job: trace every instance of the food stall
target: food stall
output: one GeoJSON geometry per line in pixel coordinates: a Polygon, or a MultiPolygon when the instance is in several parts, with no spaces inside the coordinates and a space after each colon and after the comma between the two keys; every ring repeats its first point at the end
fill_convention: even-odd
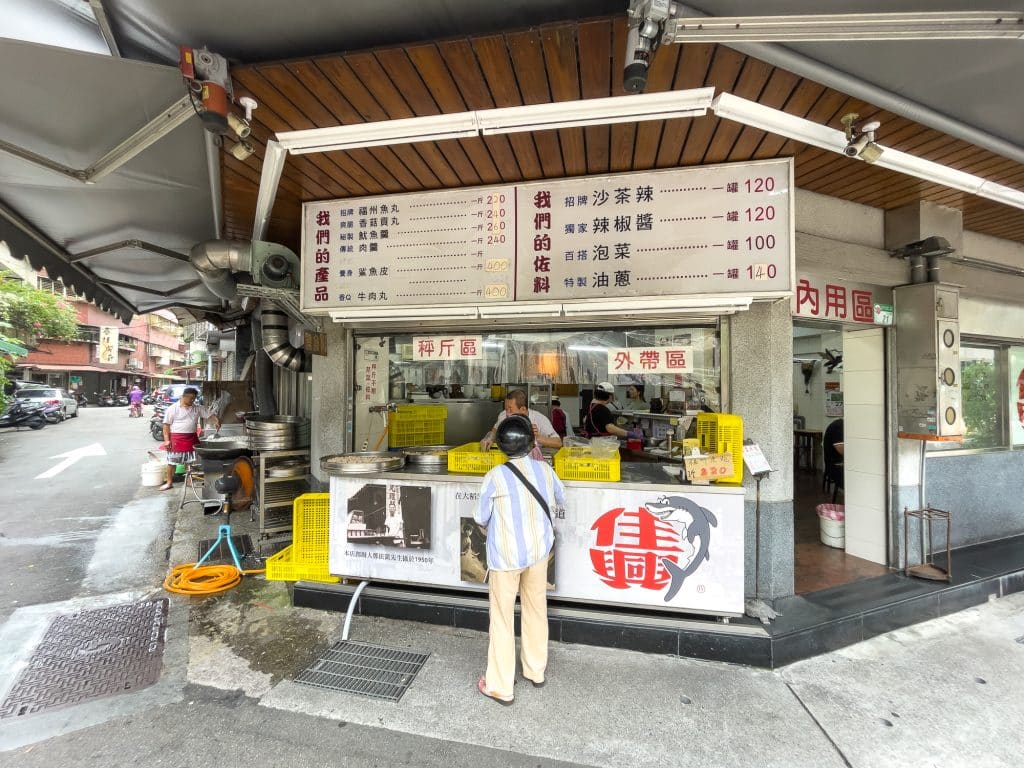
{"type": "Polygon", "coordinates": [[[576,427],[597,382],[643,383],[648,394],[669,406],[660,414],[631,409],[621,414],[646,440],[614,456],[615,471],[593,473],[562,464],[568,502],[555,518],[557,540],[551,597],[560,601],[729,616],[743,612],[745,544],[741,449],[731,451],[740,471],[717,474],[710,485],[687,482],[680,459],[696,421],[687,406],[697,399],[706,412],[728,409],[728,316],[759,298],[779,298],[792,290],[792,166],[788,160],[753,163],[304,204],[303,218],[303,311],[325,315],[348,328],[351,352],[348,453],[325,457],[330,487],[330,571],[348,577],[464,592],[484,591],[481,534],[471,522],[485,465],[466,464],[513,389],[526,390],[529,407],[547,416],[555,394],[576,427]]]}

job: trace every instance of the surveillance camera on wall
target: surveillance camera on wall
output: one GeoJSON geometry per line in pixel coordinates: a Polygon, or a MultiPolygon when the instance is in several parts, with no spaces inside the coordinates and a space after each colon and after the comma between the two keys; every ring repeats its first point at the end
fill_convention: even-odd
{"type": "Polygon", "coordinates": [[[869,163],[877,161],[883,153],[884,149],[874,142],[875,132],[880,126],[880,122],[876,120],[869,121],[862,124],[857,122],[859,115],[851,113],[842,117],[841,121],[845,127],[846,137],[848,142],[843,151],[847,157],[858,158],[869,163]]]}
{"type": "Polygon", "coordinates": [[[645,89],[650,62],[662,32],[664,22],[672,16],[675,4],[669,0],[631,0],[628,12],[629,25],[627,35],[623,85],[625,92],[638,93],[645,89]]]}

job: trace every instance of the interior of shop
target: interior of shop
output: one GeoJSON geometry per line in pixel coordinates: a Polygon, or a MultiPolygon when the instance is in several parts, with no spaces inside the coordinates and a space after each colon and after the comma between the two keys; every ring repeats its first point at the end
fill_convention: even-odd
{"type": "Polygon", "coordinates": [[[843,329],[839,324],[793,324],[794,529],[795,565],[795,593],[804,594],[888,573],[890,568],[849,554],[845,550],[845,503],[846,473],[843,460],[844,444],[843,329]]]}
{"type": "MultiPolygon", "coordinates": [[[[507,392],[520,388],[527,393],[530,408],[550,418],[555,401],[565,414],[569,437],[578,432],[596,384],[607,380],[616,386],[612,404],[625,428],[642,431],[645,441],[664,440],[671,425],[676,433],[691,428],[694,416],[700,411],[722,411],[720,337],[716,321],[706,325],[666,328],[560,330],[547,332],[499,332],[483,334],[481,354],[474,359],[415,360],[413,335],[400,334],[381,338],[389,350],[388,402],[446,405],[444,444],[457,445],[480,440],[494,423],[507,392]],[[644,373],[638,356],[627,373],[616,373],[608,351],[652,348],[681,347],[690,350],[686,373],[644,373]]],[[[375,444],[385,420],[375,410],[356,411],[356,443],[375,444]]]]}

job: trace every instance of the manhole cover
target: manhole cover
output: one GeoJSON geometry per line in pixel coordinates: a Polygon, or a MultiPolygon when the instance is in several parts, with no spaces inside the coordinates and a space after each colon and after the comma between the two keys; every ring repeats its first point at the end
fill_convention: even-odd
{"type": "MultiPolygon", "coordinates": [[[[254,548],[251,536],[247,534],[231,535],[231,541],[239,557],[244,558],[254,553],[254,548]]],[[[230,564],[234,562],[225,539],[221,541],[217,548],[205,562],[209,564],[221,562],[230,564]]],[[[197,559],[201,559],[218,539],[213,538],[199,541],[197,559]]]]}
{"type": "Polygon", "coordinates": [[[296,682],[317,687],[395,701],[399,701],[429,657],[429,653],[401,650],[350,641],[340,641],[332,646],[307,669],[296,678],[296,682]]]}
{"type": "Polygon", "coordinates": [[[58,617],[53,620],[6,698],[0,705],[0,719],[25,716],[149,686],[158,680],[161,669],[168,601],[162,599],[97,609],[58,617]]]}

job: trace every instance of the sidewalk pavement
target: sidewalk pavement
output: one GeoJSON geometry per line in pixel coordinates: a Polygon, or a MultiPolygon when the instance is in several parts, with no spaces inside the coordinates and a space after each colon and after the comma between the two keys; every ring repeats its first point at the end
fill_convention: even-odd
{"type": "MultiPolygon", "coordinates": [[[[308,687],[290,680],[340,635],[341,614],[291,608],[286,585],[248,577],[242,586],[226,595],[192,602],[188,682],[246,693],[263,707],[532,756],[596,766],[670,765],[849,766],[1019,766],[1020,725],[1024,714],[1024,593],[915,626],[774,671],[682,658],[552,642],[546,687],[538,690],[520,680],[513,707],[501,707],[475,691],[486,661],[486,634],[470,630],[355,615],[350,635],[352,640],[429,653],[428,661],[399,703],[308,687]]],[[[185,514],[180,520],[171,555],[188,552],[194,560],[196,531],[211,526],[185,514]]]]}

